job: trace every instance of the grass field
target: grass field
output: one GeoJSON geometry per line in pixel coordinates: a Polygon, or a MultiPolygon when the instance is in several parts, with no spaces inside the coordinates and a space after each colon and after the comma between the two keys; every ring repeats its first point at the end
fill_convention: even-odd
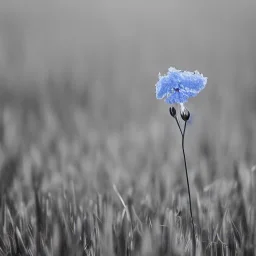
{"type": "Polygon", "coordinates": [[[168,112],[169,106],[155,99],[155,88],[158,72],[165,73],[170,65],[181,69],[198,70],[208,77],[208,85],[200,95],[187,104],[193,118],[188,127],[185,143],[197,238],[197,255],[256,255],[256,190],[255,186],[256,126],[255,82],[256,58],[256,35],[254,29],[256,9],[254,1],[214,2],[197,1],[185,4],[178,1],[160,4],[150,1],[120,3],[116,0],[111,0],[108,4],[102,1],[69,1],[46,3],[24,0],[20,3],[0,1],[0,188],[0,255],[100,255],[109,256],[191,255],[191,229],[185,173],[178,128],[168,112]]]}

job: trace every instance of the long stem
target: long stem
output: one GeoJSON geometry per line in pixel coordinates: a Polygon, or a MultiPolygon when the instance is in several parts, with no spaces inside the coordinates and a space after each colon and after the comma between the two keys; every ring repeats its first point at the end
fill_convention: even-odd
{"type": "Polygon", "coordinates": [[[181,134],[183,137],[183,133],[179,122],[177,118],[177,116],[174,117],[179,128],[181,134]]]}
{"type": "Polygon", "coordinates": [[[195,255],[195,247],[196,243],[195,234],[194,222],[193,218],[192,207],[191,199],[190,188],[188,176],[187,165],[185,151],[184,147],[185,135],[187,121],[185,121],[184,129],[182,133],[182,148],[184,160],[186,174],[187,184],[189,199],[190,211],[192,227],[193,234],[192,237],[193,251],[193,255],[195,255]]]}

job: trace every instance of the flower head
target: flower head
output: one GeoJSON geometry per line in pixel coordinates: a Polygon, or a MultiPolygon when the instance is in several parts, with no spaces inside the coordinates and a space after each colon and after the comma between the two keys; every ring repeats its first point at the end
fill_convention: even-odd
{"type": "Polygon", "coordinates": [[[159,73],[159,79],[155,86],[156,86],[156,98],[161,99],[165,98],[165,102],[170,104],[179,103],[183,103],[187,102],[190,97],[194,97],[203,89],[204,89],[207,82],[207,77],[205,77],[197,71],[193,72],[185,71],[178,70],[172,67],[170,67],[167,74],[162,76],[159,73]]]}

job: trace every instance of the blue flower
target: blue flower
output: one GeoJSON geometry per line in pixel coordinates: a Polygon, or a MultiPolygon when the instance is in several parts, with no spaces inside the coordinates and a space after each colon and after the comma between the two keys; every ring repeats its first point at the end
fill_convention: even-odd
{"type": "Polygon", "coordinates": [[[178,70],[172,67],[170,67],[167,74],[163,76],[159,75],[159,79],[155,86],[156,86],[156,99],[164,99],[165,97],[165,102],[169,104],[179,103],[183,103],[187,102],[189,98],[194,97],[203,89],[204,89],[207,82],[207,77],[205,77],[197,71],[193,72],[185,71],[178,70]]]}

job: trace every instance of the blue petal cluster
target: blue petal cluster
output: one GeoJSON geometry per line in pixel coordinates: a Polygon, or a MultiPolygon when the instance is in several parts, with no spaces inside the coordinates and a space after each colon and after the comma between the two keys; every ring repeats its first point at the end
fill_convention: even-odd
{"type": "Polygon", "coordinates": [[[197,71],[193,72],[178,70],[176,68],[170,67],[167,74],[163,76],[159,75],[159,79],[156,85],[156,99],[164,99],[165,97],[165,102],[170,104],[179,103],[183,103],[187,102],[190,97],[194,97],[203,89],[204,89],[207,82],[207,77],[205,77],[197,71]]]}

